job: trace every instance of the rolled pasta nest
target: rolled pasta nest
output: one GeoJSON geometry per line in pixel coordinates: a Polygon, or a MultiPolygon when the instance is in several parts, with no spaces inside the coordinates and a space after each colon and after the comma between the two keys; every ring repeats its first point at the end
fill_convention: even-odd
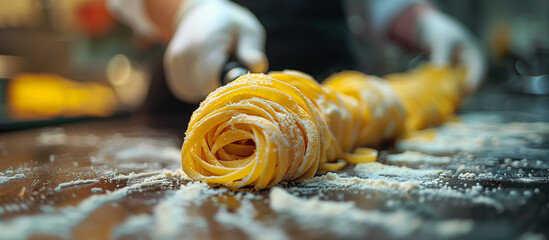
{"type": "Polygon", "coordinates": [[[407,73],[387,75],[384,79],[353,71],[342,72],[332,75],[321,85],[308,75],[297,71],[272,72],[268,74],[247,74],[209,94],[191,117],[182,149],[182,169],[192,179],[226,186],[230,188],[252,187],[256,189],[268,188],[282,181],[297,181],[313,177],[319,171],[336,171],[348,164],[376,161],[377,151],[363,146],[374,147],[385,141],[397,139],[407,133],[441,123],[454,113],[461,98],[460,88],[464,74],[459,69],[446,67],[442,68],[426,65],[407,73]]]}

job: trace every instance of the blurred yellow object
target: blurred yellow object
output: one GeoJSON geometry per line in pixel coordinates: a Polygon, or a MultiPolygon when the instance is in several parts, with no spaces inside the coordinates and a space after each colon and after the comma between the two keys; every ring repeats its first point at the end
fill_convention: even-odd
{"type": "Polygon", "coordinates": [[[104,117],[113,114],[117,105],[117,98],[113,90],[109,87],[100,84],[88,82],[78,82],[66,79],[54,74],[19,74],[12,79],[8,85],[7,92],[7,101],[8,111],[12,119],[19,120],[26,120],[49,119],[59,117],[93,116],[100,117],[104,117]]]}
{"type": "Polygon", "coordinates": [[[400,100],[406,110],[405,131],[410,132],[422,129],[439,124],[450,119],[457,108],[462,96],[461,87],[464,83],[466,71],[462,68],[456,67],[437,67],[433,65],[424,65],[414,70],[406,73],[391,74],[384,76],[389,82],[393,90],[400,100]]]}
{"type": "Polygon", "coordinates": [[[393,140],[409,133],[441,123],[454,113],[462,96],[461,88],[465,74],[460,68],[445,68],[426,65],[407,73],[387,75],[386,80],[354,71],[346,71],[332,75],[321,85],[308,75],[295,71],[272,72],[268,74],[247,74],[209,94],[193,114],[189,123],[181,153],[183,171],[192,179],[220,184],[233,188],[252,186],[257,189],[266,188],[277,184],[281,181],[303,180],[314,176],[318,170],[331,171],[339,170],[348,163],[354,164],[376,161],[377,150],[361,146],[375,146],[387,140],[393,140]]]}
{"type": "Polygon", "coordinates": [[[355,149],[353,153],[349,153],[345,154],[345,160],[350,163],[352,164],[356,164],[370,162],[375,162],[377,159],[378,155],[378,151],[374,149],[370,148],[363,147],[359,147],[355,149]]]}

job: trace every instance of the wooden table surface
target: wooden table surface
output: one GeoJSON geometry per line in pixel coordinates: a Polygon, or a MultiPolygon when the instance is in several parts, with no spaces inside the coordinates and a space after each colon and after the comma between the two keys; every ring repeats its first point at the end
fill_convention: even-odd
{"type": "Polygon", "coordinates": [[[248,189],[239,192],[192,182],[173,175],[180,166],[180,148],[189,115],[149,114],[90,121],[1,133],[0,138],[0,239],[268,239],[392,239],[409,238],[432,239],[541,239],[549,237],[549,118],[547,97],[512,95],[486,90],[465,102],[462,122],[442,126],[436,135],[443,138],[431,143],[408,140],[382,149],[379,161],[387,165],[404,168],[388,168],[386,172],[370,167],[361,170],[351,165],[330,179],[304,183],[284,183],[274,190],[252,191],[248,189]],[[388,182],[417,184],[411,189],[374,185],[388,182]],[[396,154],[409,150],[426,153],[419,160],[396,154]],[[359,179],[360,184],[337,182],[334,178],[359,179]],[[540,123],[510,124],[515,121],[540,123]]]}

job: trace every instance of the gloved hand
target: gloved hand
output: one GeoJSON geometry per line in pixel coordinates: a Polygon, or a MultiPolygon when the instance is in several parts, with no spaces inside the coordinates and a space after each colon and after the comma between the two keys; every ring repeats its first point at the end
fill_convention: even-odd
{"type": "Polygon", "coordinates": [[[486,68],[486,64],[483,52],[471,33],[455,20],[448,16],[433,9],[428,9],[420,13],[416,25],[416,30],[417,42],[421,48],[430,53],[430,60],[436,64],[444,65],[450,63],[455,55],[459,63],[463,65],[467,68],[466,82],[464,92],[470,93],[478,88],[485,74],[486,68]]]}
{"type": "Polygon", "coordinates": [[[164,55],[164,65],[168,85],[173,94],[181,100],[189,102],[197,102],[202,100],[212,91],[220,86],[220,77],[222,65],[227,62],[229,55],[232,54],[253,72],[263,72],[267,70],[268,64],[264,51],[265,31],[254,15],[248,10],[227,0],[186,0],[181,5],[175,17],[174,25],[175,31],[164,55]]]}

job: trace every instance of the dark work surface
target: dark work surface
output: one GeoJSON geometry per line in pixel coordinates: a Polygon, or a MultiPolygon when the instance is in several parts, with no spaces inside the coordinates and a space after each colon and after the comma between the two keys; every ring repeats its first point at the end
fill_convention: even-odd
{"type": "Polygon", "coordinates": [[[475,94],[464,101],[461,108],[464,111],[485,111],[512,112],[513,114],[506,113],[506,118],[510,121],[531,121],[549,121],[549,95],[536,95],[515,93],[504,90],[497,84],[493,82],[488,82],[475,94]]]}

